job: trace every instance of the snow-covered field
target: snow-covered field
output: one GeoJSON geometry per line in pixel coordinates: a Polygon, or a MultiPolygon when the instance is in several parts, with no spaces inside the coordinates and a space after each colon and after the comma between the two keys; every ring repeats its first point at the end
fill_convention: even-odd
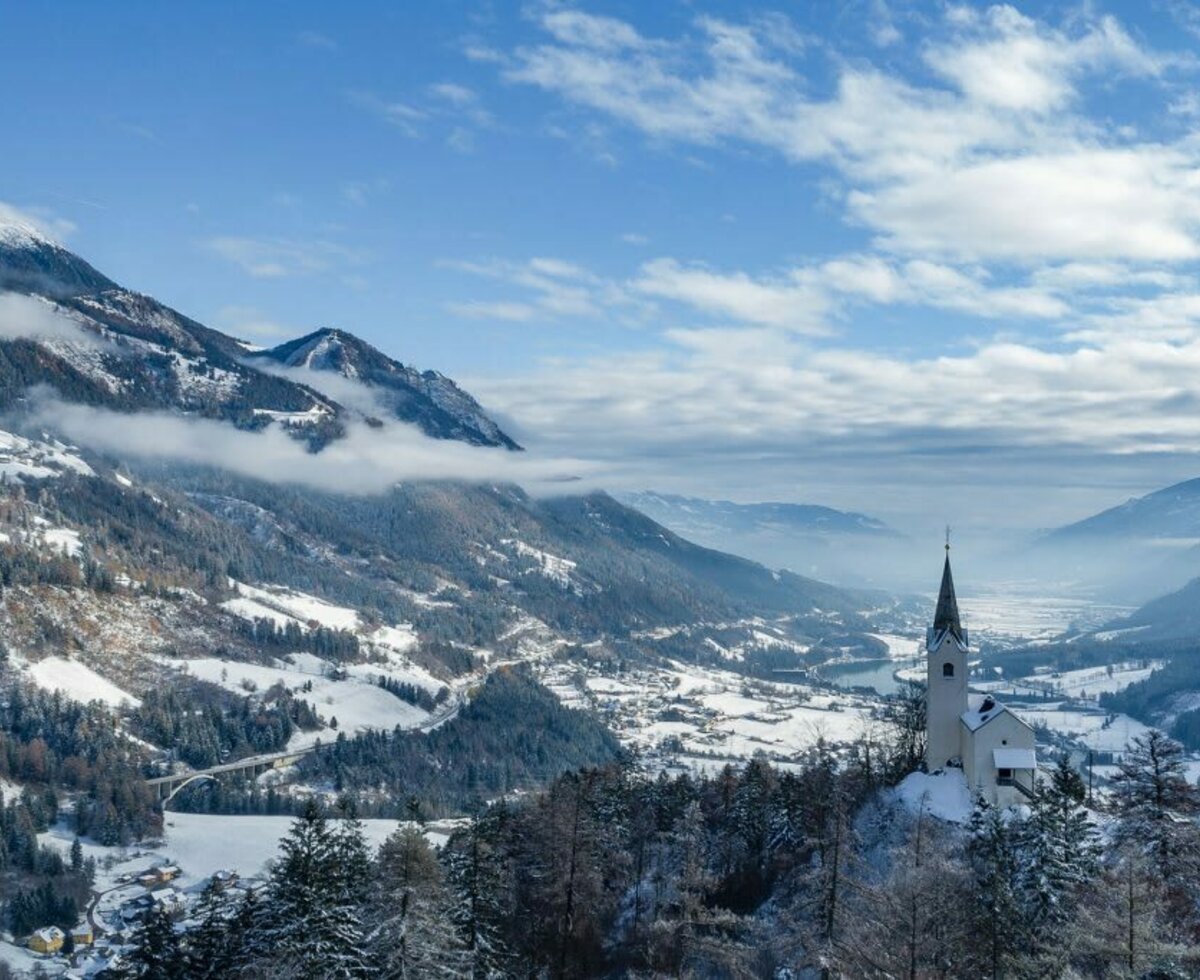
{"type": "Polygon", "coordinates": [[[1044,723],[1047,727],[1075,739],[1091,750],[1123,753],[1130,741],[1148,731],[1147,726],[1124,714],[1110,714],[1063,708],[1057,704],[1021,706],[1017,712],[1030,724],[1044,723]]]}
{"type": "Polygon", "coordinates": [[[85,703],[98,700],[115,707],[125,703],[135,707],[140,704],[140,700],[124,691],[80,662],[52,655],[40,661],[26,664],[26,674],[40,687],[49,691],[59,691],[66,697],[85,703]]]}
{"type": "Polygon", "coordinates": [[[643,668],[612,677],[555,664],[543,669],[542,679],[566,705],[595,708],[626,744],[700,765],[706,760],[744,761],[760,751],[777,763],[791,761],[821,740],[833,743],[853,741],[874,722],[873,712],[879,703],[873,699],[825,691],[801,685],[749,680],[733,672],[680,664],[667,669],[643,668]]]}
{"type": "Polygon", "coordinates": [[[1017,695],[1041,695],[1050,693],[1056,696],[1095,701],[1099,694],[1116,692],[1147,678],[1153,671],[1162,665],[1161,660],[1147,663],[1128,663],[1058,672],[1054,671],[1040,672],[1027,677],[983,682],[973,682],[972,686],[980,690],[1017,695]]]}
{"type": "MultiPolygon", "coordinates": [[[[420,684],[422,679],[395,671],[388,666],[360,665],[351,676],[336,680],[326,674],[333,666],[311,655],[293,654],[291,663],[278,660],[273,667],[211,658],[165,661],[202,680],[217,684],[232,692],[243,694],[263,691],[279,682],[292,691],[311,685],[311,690],[301,691],[298,696],[312,703],[328,724],[336,717],[339,731],[349,734],[368,729],[416,728],[430,717],[427,712],[398,698],[375,683],[375,678],[383,672],[401,681],[420,684]]],[[[293,736],[288,748],[304,747],[322,736],[322,732],[301,732],[293,736]]]]}
{"type": "Polygon", "coordinates": [[[360,626],[359,615],[355,610],[333,604],[314,596],[281,586],[254,586],[231,580],[230,584],[239,595],[222,604],[223,608],[247,619],[268,618],[282,628],[292,622],[305,630],[313,624],[331,629],[354,631],[360,626]]]}
{"type": "MultiPolygon", "coordinates": [[[[109,847],[83,842],[85,855],[95,858],[98,866],[97,891],[115,886],[120,875],[161,863],[177,863],[183,870],[178,882],[184,888],[201,884],[217,870],[234,869],[244,876],[258,875],[276,854],[279,840],[286,835],[295,818],[284,816],[220,815],[168,812],[165,816],[163,840],[150,846],[109,847]]],[[[403,824],[399,821],[380,819],[363,820],[368,843],[374,849],[403,824]]],[[[74,839],[69,829],[60,823],[39,837],[39,841],[67,853],[74,839]]],[[[434,821],[422,827],[431,843],[440,847],[462,820],[434,821]]]]}
{"type": "MultiPolygon", "coordinates": [[[[1086,597],[1072,596],[1049,596],[1020,584],[960,594],[959,603],[964,625],[974,636],[998,642],[1009,640],[1048,640],[1070,629],[1092,629],[1132,611],[1131,607],[1098,604],[1086,597]]],[[[931,596],[929,609],[932,613],[937,597],[931,596]]]]}

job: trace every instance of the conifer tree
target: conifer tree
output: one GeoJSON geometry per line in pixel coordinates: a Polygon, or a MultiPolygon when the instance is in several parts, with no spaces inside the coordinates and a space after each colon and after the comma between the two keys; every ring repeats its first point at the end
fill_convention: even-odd
{"type": "Polygon", "coordinates": [[[465,975],[467,963],[464,946],[448,915],[449,899],[440,864],[420,831],[412,827],[401,827],[383,843],[375,864],[373,885],[369,908],[374,925],[371,936],[372,964],[378,976],[387,980],[450,980],[465,975]]]}
{"type": "Polygon", "coordinates": [[[365,849],[361,825],[355,820],[346,821],[340,829],[332,829],[316,803],[311,800],[280,845],[281,857],[272,872],[268,897],[262,908],[253,940],[278,964],[299,980],[353,980],[369,976],[361,917],[365,879],[355,881],[354,874],[360,873],[365,849]]]}

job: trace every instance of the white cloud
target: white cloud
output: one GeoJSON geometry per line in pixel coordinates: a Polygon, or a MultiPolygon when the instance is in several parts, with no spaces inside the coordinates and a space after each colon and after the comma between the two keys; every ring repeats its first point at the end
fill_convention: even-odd
{"type": "Polygon", "coordinates": [[[920,84],[859,62],[837,62],[835,87],[827,99],[813,96],[812,64],[777,44],[760,25],[741,26],[701,17],[689,36],[667,40],[646,38],[628,23],[578,12],[545,14],[540,22],[549,40],[515,50],[503,69],[508,80],[540,87],[574,104],[631,125],[652,138],[706,146],[738,141],[767,148],[795,162],[820,161],[832,166],[843,182],[848,218],[874,231],[887,248],[929,258],[931,253],[960,260],[1113,259],[1132,261],[1183,261],[1200,255],[1200,146],[1187,139],[1172,143],[1151,142],[1125,127],[1084,114],[1079,86],[1129,77],[1156,79],[1186,66],[1139,45],[1113,18],[1081,14],[1062,29],[1041,24],[999,5],[979,14],[951,9],[942,38],[926,47],[925,60],[952,85],[920,84]]]}
{"type": "Polygon", "coordinates": [[[748,453],[852,452],[882,458],[958,445],[976,452],[998,447],[1103,453],[1198,452],[1200,442],[1200,337],[1181,343],[1121,338],[1065,352],[1002,341],[988,342],[971,354],[911,360],[845,348],[814,348],[778,330],[710,329],[669,331],[670,348],[656,352],[598,358],[573,366],[556,364],[535,375],[499,381],[475,380],[470,383],[490,402],[542,435],[546,448],[585,445],[596,454],[611,458],[696,455],[719,461],[748,453]]]}
{"type": "Polygon", "coordinates": [[[362,251],[331,242],[320,240],[305,241],[281,238],[261,238],[241,236],[219,236],[207,240],[204,244],[209,250],[240,267],[249,275],[256,278],[280,278],[323,273],[333,269],[360,264],[366,257],[362,251]]]}
{"type": "Polygon", "coordinates": [[[458,301],[447,306],[458,315],[504,319],[632,317],[644,321],[662,300],[677,303],[696,313],[728,323],[781,328],[803,335],[822,336],[835,331],[835,324],[852,306],[864,304],[921,306],[959,312],[982,319],[1054,319],[1066,316],[1072,307],[1060,294],[1062,286],[1037,282],[1000,286],[989,283],[986,272],[922,260],[902,262],[874,254],[851,254],[819,263],[789,267],[772,273],[753,275],[741,270],[728,271],[666,257],[649,260],[626,280],[607,280],[577,265],[557,259],[534,258],[526,262],[448,263],[450,267],[507,284],[522,291],[519,299],[458,301]]]}
{"type": "Polygon", "coordinates": [[[34,407],[34,420],[79,444],[124,459],[159,459],[215,466],[256,479],[307,486],[331,492],[363,494],[381,493],[402,480],[514,481],[538,490],[562,489],[562,481],[575,481],[592,473],[595,468],[578,460],[470,446],[464,443],[426,437],[414,426],[392,422],[378,428],[359,423],[350,425],[346,436],[315,454],[276,426],[254,433],[231,428],[227,423],[164,413],[125,414],[49,399],[34,407]]]}
{"type": "Polygon", "coordinates": [[[24,294],[0,291],[0,340],[28,339],[33,340],[63,340],[89,346],[99,342],[99,338],[85,331],[79,321],[70,317],[49,301],[24,294]]]}
{"type": "Polygon", "coordinates": [[[406,102],[385,99],[372,92],[358,91],[351,91],[346,96],[352,104],[371,113],[388,124],[395,127],[405,135],[411,138],[417,138],[420,134],[417,124],[428,117],[426,112],[406,102]]]}
{"type": "Polygon", "coordinates": [[[956,37],[948,43],[932,46],[926,52],[926,61],[974,101],[1004,109],[1043,112],[1064,107],[1076,97],[1075,80],[1088,72],[1120,71],[1137,76],[1154,76],[1162,70],[1161,62],[1141,48],[1112,17],[1103,17],[1089,24],[1081,35],[1071,37],[1040,24],[1007,5],[989,7],[978,28],[968,38],[956,37]]]}
{"type": "Polygon", "coordinates": [[[500,283],[507,288],[521,290],[520,299],[496,298],[454,301],[446,305],[448,311],[460,316],[520,321],[539,319],[585,319],[610,314],[622,317],[637,314],[639,302],[619,284],[605,280],[574,263],[553,257],[535,257],[524,262],[514,262],[495,259],[482,262],[451,261],[442,263],[445,267],[456,269],[476,277],[500,283]]]}
{"type": "Polygon", "coordinates": [[[298,336],[302,331],[291,328],[276,321],[267,314],[251,306],[228,305],[218,310],[216,318],[222,329],[236,337],[278,341],[290,337],[298,336]]]}
{"type": "Polygon", "coordinates": [[[637,291],[656,297],[674,300],[745,323],[783,327],[802,333],[821,334],[827,332],[824,320],[829,309],[828,296],[802,273],[795,273],[776,280],[756,280],[741,272],[720,274],[698,266],[685,266],[673,259],[665,258],[651,261],[642,266],[640,274],[631,284],[637,291]]]}
{"type": "Polygon", "coordinates": [[[329,51],[337,51],[340,46],[334,39],[320,32],[312,30],[302,30],[295,35],[296,43],[304,47],[329,51]]]}

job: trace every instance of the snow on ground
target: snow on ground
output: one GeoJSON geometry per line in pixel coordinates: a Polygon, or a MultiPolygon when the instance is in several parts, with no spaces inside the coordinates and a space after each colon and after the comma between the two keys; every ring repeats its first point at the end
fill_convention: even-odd
{"type": "MultiPolygon", "coordinates": [[[[179,666],[195,677],[218,685],[238,694],[265,690],[279,682],[292,691],[311,683],[312,691],[298,691],[297,696],[312,703],[328,723],[335,717],[338,722],[338,731],[351,734],[368,729],[416,728],[430,717],[427,712],[398,698],[373,682],[380,670],[366,676],[352,674],[344,679],[336,680],[324,674],[325,661],[302,654],[292,654],[293,663],[278,661],[272,666],[208,658],[164,662],[179,666]]],[[[288,748],[298,748],[312,743],[319,738],[329,739],[329,731],[296,733],[288,748]]]]}
{"type": "Polygon", "coordinates": [[[914,635],[908,636],[880,633],[867,634],[887,645],[887,655],[888,659],[909,660],[923,653],[923,639],[914,635]]]}
{"type": "Polygon", "coordinates": [[[5,963],[17,976],[32,975],[35,969],[40,966],[49,976],[59,976],[65,971],[67,964],[61,959],[40,956],[27,949],[20,947],[8,942],[0,941],[0,963],[5,963]]]}
{"type": "Polygon", "coordinates": [[[332,629],[354,631],[360,627],[358,613],[352,609],[335,605],[317,597],[282,586],[273,585],[251,586],[241,582],[231,581],[231,585],[238,594],[237,598],[221,604],[236,615],[243,615],[248,617],[265,616],[275,619],[280,616],[287,617],[282,625],[288,620],[295,621],[304,626],[314,623],[332,629]],[[272,612],[252,612],[251,609],[264,609],[272,612]]]}
{"type": "Polygon", "coordinates": [[[1066,708],[1052,703],[1047,705],[1017,706],[1017,712],[1024,720],[1033,725],[1044,724],[1049,728],[1077,740],[1090,749],[1120,754],[1124,752],[1129,742],[1150,730],[1146,725],[1126,715],[1066,708]]]}
{"type": "Polygon", "coordinates": [[[294,624],[302,629],[306,629],[305,625],[297,619],[269,606],[249,598],[239,596],[220,603],[221,607],[234,615],[251,621],[263,619],[270,620],[278,629],[284,629],[290,624],[294,624]]]}
{"type": "Polygon", "coordinates": [[[566,705],[596,708],[623,742],[649,752],[661,752],[690,766],[707,760],[742,761],[762,751],[774,762],[785,763],[796,758],[822,738],[831,743],[854,741],[871,722],[876,701],[840,692],[834,693],[801,685],[752,680],[725,670],[678,664],[668,669],[644,668],[627,671],[618,676],[587,672],[585,667],[543,664],[540,678],[566,705]]]}
{"type": "MultiPolygon", "coordinates": [[[[200,885],[217,870],[234,869],[244,876],[261,875],[267,862],[275,857],[280,839],[288,833],[295,818],[284,816],[254,816],[180,813],[171,811],[164,815],[164,840],[153,844],[114,848],[83,842],[85,856],[95,857],[98,866],[97,889],[102,891],[115,886],[119,875],[143,870],[154,864],[174,862],[182,868],[182,875],[177,881],[182,888],[200,885]]],[[[397,820],[368,819],[363,822],[369,845],[375,849],[402,824],[397,820]]],[[[68,827],[61,823],[39,836],[38,840],[67,854],[75,837],[68,827]]],[[[462,820],[443,820],[425,824],[422,828],[431,844],[441,847],[462,820]]]]}
{"type": "Polygon", "coordinates": [[[1107,666],[1084,668],[1060,672],[1046,671],[1020,678],[995,680],[971,683],[974,689],[1002,694],[1042,696],[1048,694],[1059,697],[1095,701],[1101,693],[1120,691],[1132,684],[1145,679],[1156,669],[1162,666],[1162,661],[1134,662],[1112,665],[1110,674],[1107,666]]]}
{"type": "Polygon", "coordinates": [[[47,441],[31,440],[6,431],[0,431],[0,474],[12,477],[47,478],[58,477],[68,470],[87,476],[95,475],[93,469],[77,455],[75,449],[53,440],[47,441]]]}
{"type": "Polygon", "coordinates": [[[50,528],[42,531],[42,539],[51,550],[73,557],[78,555],[82,546],[79,533],[74,530],[63,528],[50,528]]]}
{"type": "Polygon", "coordinates": [[[576,584],[571,576],[578,564],[572,560],[560,557],[536,548],[518,539],[501,539],[500,543],[511,546],[518,556],[534,559],[538,566],[537,573],[567,589],[573,588],[576,584]]]}
{"type": "Polygon", "coordinates": [[[86,703],[97,699],[113,707],[126,703],[136,707],[141,701],[124,691],[80,662],[56,656],[51,656],[35,663],[27,663],[26,672],[39,687],[51,691],[61,691],[66,697],[86,703]]]}
{"type": "Polygon", "coordinates": [[[915,815],[923,812],[942,820],[963,824],[969,822],[973,808],[971,797],[962,770],[948,769],[934,774],[915,772],[907,776],[892,792],[897,800],[915,815]]]}
{"type": "MultiPolygon", "coordinates": [[[[1002,583],[993,588],[959,594],[959,602],[964,624],[971,633],[1000,642],[1019,639],[1047,640],[1071,629],[1083,630],[1097,627],[1132,612],[1132,607],[1099,604],[1085,596],[1048,596],[1039,590],[1031,590],[1027,583],[1002,583]]],[[[935,598],[931,596],[929,609],[933,609],[935,598]]]]}

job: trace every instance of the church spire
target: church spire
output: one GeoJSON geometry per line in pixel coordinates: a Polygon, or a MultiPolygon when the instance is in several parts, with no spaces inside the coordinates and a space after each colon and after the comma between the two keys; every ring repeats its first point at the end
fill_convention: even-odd
{"type": "Polygon", "coordinates": [[[951,632],[959,642],[966,643],[966,638],[960,620],[949,558],[949,535],[947,531],[946,555],[933,626],[933,631],[935,635],[947,630],[951,632]]]}

